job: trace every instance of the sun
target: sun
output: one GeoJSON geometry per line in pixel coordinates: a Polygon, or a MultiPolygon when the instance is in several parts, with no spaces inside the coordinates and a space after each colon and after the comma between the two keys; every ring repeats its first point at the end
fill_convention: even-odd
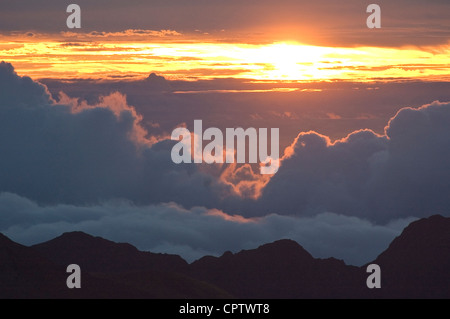
{"type": "Polygon", "coordinates": [[[272,77],[276,78],[289,79],[289,80],[296,79],[302,77],[302,68],[299,60],[301,57],[289,50],[279,50],[277,56],[279,57],[276,61],[272,62],[274,69],[271,73],[272,77]]]}
{"type": "Polygon", "coordinates": [[[319,77],[323,72],[319,69],[326,53],[326,48],[303,45],[296,43],[284,43],[276,43],[258,48],[256,53],[258,62],[264,64],[264,72],[262,72],[262,76],[268,79],[292,81],[303,80],[313,80],[319,77]]]}

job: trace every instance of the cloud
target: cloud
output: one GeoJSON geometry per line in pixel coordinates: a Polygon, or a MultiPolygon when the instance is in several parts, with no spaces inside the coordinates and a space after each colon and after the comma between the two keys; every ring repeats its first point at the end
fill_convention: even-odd
{"type": "MultiPolygon", "coordinates": [[[[326,0],[309,1],[305,0],[282,0],[275,2],[268,0],[261,0],[256,2],[191,0],[188,5],[185,0],[174,0],[167,2],[154,0],[145,2],[134,0],[130,0],[125,4],[120,0],[99,0],[94,2],[86,0],[78,0],[82,14],[82,32],[97,31],[90,36],[121,35],[123,29],[133,34],[141,32],[156,32],[146,30],[176,30],[184,34],[189,33],[209,39],[239,41],[266,42],[289,40],[295,40],[305,43],[325,44],[333,46],[363,44],[396,46],[446,44],[449,38],[448,9],[448,1],[402,0],[394,1],[378,0],[382,14],[382,27],[380,32],[371,32],[365,24],[367,3],[356,0],[341,2],[326,0]]],[[[0,31],[33,30],[44,32],[59,32],[66,29],[65,21],[67,4],[57,0],[27,1],[3,0],[0,15],[0,31]],[[28,19],[19,19],[25,15],[28,19]]]]}
{"type": "Polygon", "coordinates": [[[330,119],[335,120],[341,119],[343,118],[339,115],[331,112],[327,113],[326,112],[326,116],[330,119]]]}
{"type": "MultiPolygon", "coordinates": [[[[178,253],[190,261],[206,254],[220,255],[227,250],[237,251],[282,238],[290,238],[299,242],[316,257],[337,257],[353,264],[362,264],[375,258],[410,220],[438,213],[450,215],[450,169],[450,103],[437,101],[418,108],[402,108],[389,122],[383,135],[369,130],[358,130],[337,141],[313,131],[301,132],[285,152],[278,172],[272,177],[257,175],[250,165],[235,166],[177,165],[171,162],[170,151],[175,142],[158,136],[163,129],[157,125],[143,125],[144,120],[154,124],[156,118],[139,114],[122,93],[113,91],[88,102],[61,94],[58,103],[53,99],[45,86],[26,77],[18,76],[10,64],[2,62],[0,68],[0,231],[20,242],[28,244],[50,239],[65,231],[80,230],[114,240],[129,242],[144,250],[178,253]]],[[[213,109],[195,99],[183,99],[183,115],[192,116],[193,105],[201,105],[197,112],[213,109]]],[[[172,96],[166,100],[147,100],[152,95],[145,95],[145,101],[151,106],[157,101],[172,111],[171,104],[181,102],[172,96]]],[[[214,105],[222,112],[229,100],[217,100],[214,105]]],[[[229,112],[229,118],[235,122],[238,113],[229,112]]],[[[155,81],[166,81],[152,75],[155,81]]],[[[144,90],[149,81],[142,81],[144,90]]]]}
{"type": "MultiPolygon", "coordinates": [[[[185,164],[177,165],[171,161],[170,151],[175,142],[164,138],[161,127],[143,126],[143,117],[128,103],[125,95],[115,92],[101,96],[91,103],[61,94],[59,102],[53,101],[46,87],[26,77],[19,77],[9,63],[0,63],[0,83],[2,90],[0,109],[0,144],[2,148],[0,167],[8,168],[0,171],[0,192],[12,192],[40,203],[93,204],[117,198],[129,200],[138,205],[155,203],[174,202],[187,208],[198,206],[221,209],[228,213],[246,216],[264,216],[270,214],[312,216],[326,212],[362,218],[384,224],[395,218],[422,217],[437,213],[448,215],[450,211],[450,192],[448,164],[450,160],[450,103],[434,102],[416,109],[402,108],[389,122],[384,134],[377,134],[370,130],[358,130],[333,143],[328,136],[311,131],[300,133],[290,147],[286,149],[279,171],[269,179],[256,173],[249,165],[239,166],[226,165],[215,167],[204,165],[185,164]]],[[[149,79],[166,82],[162,77],[154,75],[149,79]]],[[[146,116],[145,121],[153,121],[152,117],[146,116]]],[[[197,100],[183,102],[195,104],[197,100]]]]}
{"type": "Polygon", "coordinates": [[[418,108],[403,108],[390,120],[383,136],[368,130],[355,131],[345,138],[332,143],[328,137],[314,132],[302,132],[286,151],[278,173],[271,179],[263,190],[257,206],[260,214],[274,213],[312,216],[327,211],[347,215],[363,217],[378,222],[386,222],[395,216],[397,218],[410,216],[423,217],[438,213],[446,215],[450,214],[450,186],[448,182],[450,178],[450,103],[435,102],[418,108]]]}
{"type": "Polygon", "coordinates": [[[302,218],[272,214],[261,218],[246,218],[239,216],[231,216],[219,210],[197,207],[187,210],[173,203],[143,206],[137,206],[125,201],[106,202],[100,205],[84,206],[63,205],[41,206],[26,198],[9,193],[0,193],[0,212],[2,216],[0,223],[0,232],[23,244],[29,245],[52,239],[64,232],[79,230],[119,242],[129,242],[142,250],[178,254],[190,262],[205,255],[220,255],[229,250],[235,252],[245,249],[252,249],[262,244],[282,238],[295,239],[317,258],[327,258],[332,256],[341,259],[350,264],[361,265],[376,258],[413,218],[400,219],[383,226],[373,224],[366,220],[329,213],[324,213],[308,218],[302,218]]]}
{"type": "Polygon", "coordinates": [[[125,40],[129,41],[136,40],[141,40],[144,36],[146,39],[151,38],[157,38],[172,37],[181,36],[181,33],[173,30],[162,30],[158,31],[154,30],[132,29],[129,29],[121,31],[115,32],[95,31],[92,31],[88,33],[81,33],[66,31],[60,34],[65,38],[69,38],[79,40],[91,40],[107,38],[113,40],[125,40]]]}
{"type": "Polygon", "coordinates": [[[12,65],[4,62],[0,62],[1,104],[2,109],[11,109],[17,105],[18,106],[23,109],[30,108],[36,108],[43,105],[47,105],[53,102],[47,89],[44,85],[33,81],[31,78],[26,76],[22,77],[17,76],[12,65]]]}
{"type": "Polygon", "coordinates": [[[225,165],[225,169],[221,171],[220,178],[223,182],[231,186],[235,193],[244,198],[248,198],[257,199],[261,195],[261,191],[269,180],[271,175],[267,174],[260,174],[259,169],[255,167],[256,173],[254,172],[254,168],[249,164],[240,165],[233,163],[234,164],[225,165]]]}
{"type": "Polygon", "coordinates": [[[184,205],[213,203],[226,185],[199,171],[192,165],[176,165],[170,161],[170,151],[174,142],[167,140],[161,141],[141,126],[141,118],[132,106],[127,105],[125,96],[119,93],[99,97],[99,102],[93,105],[61,95],[59,104],[52,100],[45,86],[33,81],[29,78],[18,76],[10,64],[2,62],[0,66],[0,85],[1,89],[0,116],[0,143],[2,150],[0,158],[0,190],[16,193],[42,203],[92,203],[113,198],[125,198],[140,203],[163,202],[175,200],[184,205]]]}
{"type": "MultiPolygon", "coordinates": [[[[143,126],[143,117],[128,103],[125,95],[115,92],[99,97],[96,102],[91,103],[61,95],[58,103],[51,98],[46,87],[26,77],[18,76],[10,64],[0,63],[0,84],[3,90],[0,107],[0,144],[2,148],[0,167],[9,168],[0,172],[0,191],[16,193],[41,203],[93,204],[116,198],[122,198],[141,204],[175,202],[185,207],[200,206],[222,209],[229,213],[247,216],[263,216],[269,214],[312,216],[326,212],[365,218],[378,223],[386,223],[393,218],[422,217],[437,213],[447,215],[450,211],[450,192],[448,164],[450,160],[450,103],[437,102],[417,108],[402,108],[389,122],[383,135],[367,130],[358,130],[333,143],[329,137],[312,131],[300,133],[290,147],[286,149],[279,171],[268,180],[255,173],[250,166],[225,166],[216,168],[186,164],[178,165],[171,162],[170,151],[176,141],[166,140],[159,127],[143,126]]],[[[154,75],[149,79],[165,82],[164,78],[154,75]]]]}

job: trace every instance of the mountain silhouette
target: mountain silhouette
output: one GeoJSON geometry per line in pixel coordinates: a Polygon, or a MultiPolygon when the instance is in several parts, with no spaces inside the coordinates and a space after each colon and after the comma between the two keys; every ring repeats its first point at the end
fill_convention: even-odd
{"type": "Polygon", "coordinates": [[[346,265],[343,261],[334,258],[322,259],[315,258],[295,241],[285,239],[262,245],[256,249],[244,250],[237,253],[226,252],[220,257],[206,256],[190,264],[177,255],[161,254],[140,251],[130,244],[117,243],[81,232],[65,233],[55,239],[29,247],[17,244],[0,233],[0,298],[233,298],[281,298],[285,299],[308,298],[450,298],[450,219],[437,215],[411,223],[373,262],[381,267],[381,289],[369,289],[366,285],[367,276],[366,265],[361,267],[346,265]],[[66,267],[70,264],[79,264],[82,274],[82,289],[69,289],[66,285],[66,267]]]}
{"type": "Polygon", "coordinates": [[[99,237],[95,237],[82,232],[69,232],[49,241],[32,246],[36,250],[49,259],[57,264],[66,265],[73,263],[78,264],[81,268],[90,272],[117,272],[146,271],[150,270],[155,271],[184,271],[188,265],[186,261],[177,255],[161,254],[140,251],[135,247],[127,243],[116,243],[99,237]]]}
{"type": "Polygon", "coordinates": [[[357,297],[362,281],[361,272],[358,267],[348,266],[342,261],[333,258],[327,259],[315,259],[299,244],[291,240],[280,240],[273,243],[263,245],[256,249],[250,250],[244,250],[236,254],[227,252],[220,257],[204,257],[190,265],[192,276],[213,283],[240,298],[340,298],[357,297]]]}
{"type": "Polygon", "coordinates": [[[59,274],[57,267],[36,252],[32,249],[14,242],[2,234],[0,234],[0,298],[37,298],[41,294],[45,297],[57,297],[58,286],[57,283],[59,278],[63,279],[65,276],[59,274]]]}
{"type": "Polygon", "coordinates": [[[174,298],[200,298],[207,296],[218,298],[231,297],[227,293],[206,283],[184,276],[188,266],[186,261],[177,255],[163,254],[140,251],[135,247],[127,243],[117,243],[81,232],[69,232],[49,241],[32,246],[32,248],[56,264],[66,266],[73,263],[79,265],[81,269],[91,274],[95,278],[121,285],[126,286],[127,290],[117,291],[117,298],[174,298]]]}
{"type": "Polygon", "coordinates": [[[382,288],[378,293],[387,298],[450,298],[450,219],[439,215],[435,215],[430,217],[413,222],[406,227],[400,235],[392,241],[387,250],[380,254],[373,263],[378,264],[382,270],[382,288]]]}
{"type": "Polygon", "coordinates": [[[77,289],[73,290],[68,289],[66,285],[67,274],[66,267],[56,265],[33,249],[16,243],[12,241],[0,233],[0,298],[91,298],[113,298],[118,297],[118,292],[134,297],[139,297],[139,292],[125,285],[112,283],[101,278],[94,278],[87,274],[83,274],[83,283],[86,283],[86,288],[82,291],[77,289]]]}

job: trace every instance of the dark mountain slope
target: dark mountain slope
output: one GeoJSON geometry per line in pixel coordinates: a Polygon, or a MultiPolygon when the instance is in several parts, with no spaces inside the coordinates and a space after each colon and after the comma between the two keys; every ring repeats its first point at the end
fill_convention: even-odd
{"type": "Polygon", "coordinates": [[[187,267],[187,263],[178,256],[140,252],[133,246],[126,244],[118,244],[82,233],[78,232],[65,234],[51,241],[31,247],[23,246],[12,241],[0,233],[0,298],[157,298],[228,298],[232,296],[212,285],[173,271],[173,269],[187,267]],[[66,285],[66,279],[70,274],[66,273],[66,267],[72,263],[80,265],[81,271],[81,289],[69,289],[66,285]]]}
{"type": "Polygon", "coordinates": [[[31,246],[36,250],[57,264],[66,265],[73,263],[77,264],[83,269],[90,272],[117,272],[146,271],[150,270],[159,271],[185,271],[188,265],[187,262],[177,255],[161,254],[140,251],[130,244],[124,243],[116,243],[99,237],[95,237],[82,232],[69,232],[47,242],[31,246]]]}
{"type": "Polygon", "coordinates": [[[291,240],[281,240],[249,250],[244,250],[235,254],[227,252],[220,257],[206,256],[189,265],[180,256],[142,252],[128,244],[120,244],[80,232],[66,233],[50,241],[29,247],[17,244],[0,233],[0,298],[228,298],[232,297],[243,298],[450,298],[450,219],[437,215],[410,224],[373,263],[381,266],[381,289],[369,289],[366,285],[366,266],[360,267],[346,265],[343,261],[332,258],[324,259],[313,258],[303,247],[291,240]],[[66,266],[73,263],[81,266],[82,289],[70,289],[66,288],[66,266]]]}
{"type": "Polygon", "coordinates": [[[450,298],[450,218],[446,218],[439,215],[435,215],[430,217],[413,222],[404,229],[400,236],[394,239],[386,251],[380,254],[374,262],[380,266],[382,271],[382,287],[379,292],[383,297],[390,298],[450,298]]]}
{"type": "Polygon", "coordinates": [[[357,297],[363,283],[360,268],[345,265],[344,262],[332,258],[328,259],[315,259],[296,242],[289,240],[281,240],[270,244],[265,244],[256,249],[242,251],[236,254],[228,252],[218,258],[214,257],[205,257],[191,264],[191,275],[197,278],[211,282],[220,287],[241,298],[340,298],[357,297]]]}

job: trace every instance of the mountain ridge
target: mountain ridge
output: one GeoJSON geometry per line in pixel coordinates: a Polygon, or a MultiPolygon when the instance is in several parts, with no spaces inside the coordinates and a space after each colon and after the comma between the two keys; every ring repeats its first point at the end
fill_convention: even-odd
{"type": "Polygon", "coordinates": [[[187,267],[187,262],[178,255],[156,253],[140,251],[135,247],[128,243],[118,243],[99,237],[90,235],[79,231],[67,232],[55,238],[45,242],[31,246],[49,259],[58,264],[66,264],[72,260],[87,270],[93,272],[112,272],[131,271],[148,270],[161,271],[170,270],[177,271],[187,267]],[[53,253],[56,251],[60,252],[57,254],[53,253]],[[70,249],[64,249],[70,246],[70,249]]]}
{"type": "Polygon", "coordinates": [[[65,233],[51,240],[28,247],[16,243],[0,233],[0,297],[5,298],[199,298],[280,298],[284,299],[313,298],[450,298],[450,218],[435,215],[410,223],[373,262],[381,267],[381,289],[369,289],[366,285],[367,276],[366,265],[359,267],[348,265],[343,261],[332,257],[324,259],[314,257],[298,243],[288,238],[261,245],[254,249],[243,250],[237,253],[225,252],[219,257],[205,256],[189,264],[178,255],[160,254],[139,251],[136,247],[126,243],[117,243],[81,232],[65,233]],[[79,264],[82,274],[82,289],[68,289],[65,285],[67,264],[79,264]]]}

